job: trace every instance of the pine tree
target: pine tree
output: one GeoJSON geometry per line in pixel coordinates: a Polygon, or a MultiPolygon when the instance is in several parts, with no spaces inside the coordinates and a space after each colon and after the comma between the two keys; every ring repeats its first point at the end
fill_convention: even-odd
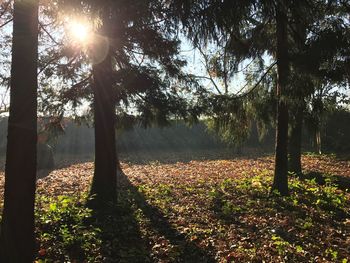
{"type": "Polygon", "coordinates": [[[1,255],[1,262],[32,262],[34,258],[34,250],[35,246],[34,233],[34,206],[35,196],[36,162],[37,122],[37,68],[38,46],[38,1],[34,0],[26,0],[18,1],[14,1],[13,32],[10,107],[8,130],[8,140],[6,157],[4,206],[1,230],[1,243],[0,247],[1,255]]]}
{"type": "MultiPolygon", "coordinates": [[[[313,89],[308,87],[304,88],[302,83],[297,87],[293,81],[294,76],[301,74],[305,80],[310,76],[322,76],[323,80],[332,78],[341,75],[345,65],[344,59],[348,56],[346,45],[347,41],[345,36],[347,31],[343,17],[344,9],[348,6],[342,1],[286,1],[280,0],[270,1],[185,1],[174,1],[172,5],[174,14],[183,25],[189,38],[197,45],[205,46],[210,42],[219,47],[225,46],[225,55],[219,58],[219,76],[224,83],[229,75],[220,64],[225,64],[226,60],[233,61],[233,64],[238,64],[246,59],[258,59],[266,53],[276,60],[278,69],[277,88],[276,86],[278,104],[277,109],[277,124],[275,176],[273,188],[282,194],[287,194],[288,185],[287,176],[287,152],[288,138],[287,134],[289,117],[288,111],[291,111],[291,139],[293,143],[290,153],[292,169],[300,173],[302,115],[305,104],[305,100],[311,96],[313,89]],[[336,47],[329,43],[337,43],[336,47]],[[329,44],[333,48],[328,48],[329,44]]],[[[240,115],[226,110],[237,110],[237,107],[222,107],[218,105],[217,109],[221,109],[224,116],[240,115]]],[[[231,99],[235,100],[236,96],[225,97],[226,103],[231,99]]],[[[243,131],[247,121],[243,119],[242,125],[243,131]]],[[[216,100],[220,101],[221,93],[216,100]]]]}
{"type": "Polygon", "coordinates": [[[267,51],[277,62],[277,71],[278,77],[277,81],[276,94],[277,98],[276,137],[275,174],[272,189],[277,191],[284,195],[288,193],[288,182],[287,178],[288,170],[288,154],[287,150],[288,140],[288,109],[286,96],[289,82],[290,65],[288,52],[289,48],[288,33],[288,18],[290,5],[289,1],[260,1],[221,1],[209,1],[204,3],[197,1],[179,1],[181,4],[174,2],[174,13],[179,14],[179,17],[187,31],[189,38],[197,45],[211,40],[220,43],[223,39],[228,41],[228,53],[231,57],[231,60],[235,60],[239,63],[246,59],[259,58],[267,51]]]}
{"type": "Polygon", "coordinates": [[[116,102],[113,87],[113,49],[111,43],[112,38],[111,23],[111,9],[107,7],[103,10],[102,25],[99,31],[99,39],[97,40],[93,51],[94,61],[92,73],[93,74],[94,114],[95,142],[95,151],[94,174],[90,194],[98,200],[107,201],[113,201],[116,196],[117,170],[116,137],[115,136],[116,102]],[[104,56],[101,58],[101,52],[104,56]]]}
{"type": "Polygon", "coordinates": [[[272,190],[277,190],[282,195],[288,195],[288,152],[287,148],[288,144],[288,107],[286,97],[289,80],[289,76],[290,68],[289,70],[288,45],[288,33],[287,29],[288,21],[288,9],[286,1],[278,1],[276,5],[276,49],[277,71],[277,87],[276,91],[277,101],[277,116],[275,162],[275,169],[272,190]]]}
{"type": "MultiPolygon", "coordinates": [[[[117,1],[77,1],[61,2],[63,6],[67,5],[74,10],[86,10],[79,14],[97,21],[97,26],[94,43],[89,49],[88,55],[82,54],[76,58],[74,65],[78,65],[77,69],[69,70],[69,66],[58,73],[59,78],[68,79],[75,76],[77,72],[84,72],[89,64],[89,57],[93,57],[92,77],[67,88],[54,99],[50,95],[50,100],[56,99],[62,103],[50,103],[64,107],[68,102],[79,106],[79,100],[93,100],[92,109],[95,126],[95,170],[91,190],[91,194],[106,200],[112,200],[116,192],[116,172],[118,165],[115,147],[115,128],[140,123],[145,126],[155,122],[165,126],[169,117],[183,116],[187,115],[185,99],[180,98],[173,85],[177,85],[176,89],[180,90],[187,83],[193,82],[180,71],[185,62],[178,58],[179,50],[179,42],[174,30],[170,26],[163,22],[166,15],[166,8],[158,1],[143,1],[121,2],[117,1]],[[130,107],[135,111],[134,115],[130,114],[130,107]],[[122,122],[116,123],[116,118],[122,122]]],[[[52,95],[50,88],[46,91],[52,95]]],[[[54,72],[53,68],[48,72],[54,72]]],[[[53,113],[58,110],[52,109],[53,113]]]]}

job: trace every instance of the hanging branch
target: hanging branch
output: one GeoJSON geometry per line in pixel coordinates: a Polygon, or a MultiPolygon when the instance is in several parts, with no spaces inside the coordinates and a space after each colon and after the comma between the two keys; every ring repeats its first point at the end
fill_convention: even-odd
{"type": "Polygon", "coordinates": [[[206,55],[202,49],[201,49],[198,45],[197,48],[203,57],[205,62],[205,66],[207,73],[209,77],[205,77],[210,80],[214,86],[217,92],[221,95],[222,95],[222,93],[214,80],[211,76],[209,69],[209,65],[207,56],[206,55]]]}
{"type": "Polygon", "coordinates": [[[38,74],[39,75],[51,64],[56,61],[60,59],[62,57],[60,56],[55,56],[55,57],[51,59],[46,63],[45,64],[39,71],[38,74]]]}
{"type": "Polygon", "coordinates": [[[71,89],[78,87],[84,84],[91,79],[93,75],[91,74],[90,73],[87,77],[76,83],[71,86],[71,89]]]}
{"type": "Polygon", "coordinates": [[[254,86],[246,93],[239,95],[239,93],[241,93],[248,85],[248,83],[243,86],[236,94],[239,98],[242,97],[246,96],[247,95],[257,88],[262,81],[264,80],[267,75],[271,70],[277,63],[277,61],[274,62],[269,66],[265,72],[254,86]]]}
{"type": "Polygon", "coordinates": [[[7,20],[5,23],[4,23],[0,25],[0,29],[1,28],[5,26],[14,20],[12,19],[7,20]]]}
{"type": "Polygon", "coordinates": [[[61,46],[59,45],[63,45],[62,44],[55,40],[55,39],[42,23],[39,22],[39,28],[41,28],[49,37],[55,44],[61,46]]]}

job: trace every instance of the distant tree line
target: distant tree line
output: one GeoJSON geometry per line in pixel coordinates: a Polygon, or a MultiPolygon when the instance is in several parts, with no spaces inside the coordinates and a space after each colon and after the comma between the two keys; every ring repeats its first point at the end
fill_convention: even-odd
{"type": "MultiPolygon", "coordinates": [[[[182,121],[175,121],[166,127],[137,127],[117,132],[119,135],[116,146],[120,154],[132,154],[138,151],[149,152],[155,151],[176,152],[182,152],[188,150],[200,151],[201,150],[227,150],[233,154],[246,154],[245,149],[253,150],[257,153],[268,152],[273,152],[274,142],[274,129],[271,125],[262,138],[256,124],[253,124],[248,137],[242,143],[239,147],[234,145],[230,146],[221,140],[222,139],[208,129],[204,122],[200,122],[191,126],[182,121]]],[[[64,157],[64,155],[77,157],[82,156],[94,156],[94,131],[92,127],[87,125],[77,124],[72,120],[66,120],[64,131],[56,138],[47,142],[53,149],[54,154],[64,157]]],[[[321,133],[322,141],[322,150],[326,153],[336,153],[343,154],[350,151],[350,143],[348,139],[348,134],[350,134],[350,112],[343,108],[328,114],[324,122],[321,133]]],[[[318,149],[315,136],[314,131],[304,126],[302,133],[302,151],[308,151],[317,153],[318,149]]],[[[0,122],[0,155],[5,157],[6,145],[7,118],[3,117],[0,122]]]]}
{"type": "MultiPolygon", "coordinates": [[[[40,2],[36,0],[13,0],[0,3],[0,17],[6,18],[0,29],[11,23],[13,27],[10,36],[8,31],[2,30],[1,44],[12,47],[11,62],[2,54],[4,68],[0,72],[1,82],[10,92],[10,107],[2,107],[1,112],[9,112],[6,154],[4,205],[0,239],[0,260],[6,262],[32,262],[34,253],[34,213],[38,139],[45,137],[45,131],[38,130],[38,116],[52,116],[46,131],[62,130],[62,122],[67,115],[79,120],[88,119],[93,123],[95,161],[89,206],[102,209],[117,198],[117,174],[120,169],[116,145],[116,127],[149,126],[154,125],[167,126],[173,119],[192,124],[202,119],[228,145],[241,145],[251,132],[252,124],[256,123],[260,134],[266,134],[270,127],[276,128],[274,178],[270,194],[289,195],[288,176],[290,171],[302,177],[301,153],[303,125],[312,127],[318,152],[322,152],[322,144],[330,138],[342,138],[342,134],[325,126],[327,113],[336,110],[339,105],[348,103],[348,99],[340,91],[349,87],[350,44],[349,1],[307,0],[145,0],[125,1],[103,0],[60,0],[40,2]],[[83,17],[92,23],[94,37],[90,45],[67,38],[64,33],[66,24],[72,17],[83,17]],[[180,44],[184,38],[204,57],[205,76],[185,72],[186,61],[181,55],[180,44]],[[248,84],[238,90],[232,80],[247,65],[255,65],[244,72],[248,84]],[[7,75],[7,66],[11,64],[11,75],[7,75]],[[89,110],[81,110],[82,105],[90,105],[89,110]],[[207,51],[211,48],[215,50],[214,55],[207,51]]],[[[333,147],[341,145],[335,141],[328,141],[333,147]]]]}

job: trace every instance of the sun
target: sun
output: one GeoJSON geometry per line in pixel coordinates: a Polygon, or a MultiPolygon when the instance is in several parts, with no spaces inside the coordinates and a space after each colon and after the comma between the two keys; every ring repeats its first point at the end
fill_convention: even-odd
{"type": "Polygon", "coordinates": [[[89,44],[92,40],[93,31],[91,25],[87,22],[83,20],[69,20],[66,26],[69,34],[69,38],[73,41],[79,44],[84,45],[89,44]]]}
{"type": "Polygon", "coordinates": [[[75,22],[71,24],[71,28],[70,28],[72,36],[73,36],[78,40],[83,41],[87,40],[87,39],[89,35],[89,30],[87,26],[87,25],[77,22],[75,22]]]}

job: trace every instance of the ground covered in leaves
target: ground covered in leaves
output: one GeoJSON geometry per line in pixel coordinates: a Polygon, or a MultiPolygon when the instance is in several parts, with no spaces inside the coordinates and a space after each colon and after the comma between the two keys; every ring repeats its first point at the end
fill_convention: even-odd
{"type": "MultiPolygon", "coordinates": [[[[119,177],[119,199],[117,204],[110,204],[102,210],[94,211],[86,208],[85,203],[93,169],[93,162],[69,165],[46,174],[42,173],[38,183],[37,208],[36,214],[37,222],[38,262],[344,262],[350,262],[350,194],[344,185],[337,185],[337,176],[350,179],[350,161],[332,156],[322,156],[304,155],[303,160],[304,172],[323,176],[315,179],[300,180],[290,176],[290,196],[269,195],[273,168],[273,160],[272,156],[253,158],[243,158],[211,160],[201,160],[186,162],[151,162],[142,164],[122,163],[124,174],[119,177]]],[[[3,190],[3,179],[1,175],[0,189],[3,190]]]]}

